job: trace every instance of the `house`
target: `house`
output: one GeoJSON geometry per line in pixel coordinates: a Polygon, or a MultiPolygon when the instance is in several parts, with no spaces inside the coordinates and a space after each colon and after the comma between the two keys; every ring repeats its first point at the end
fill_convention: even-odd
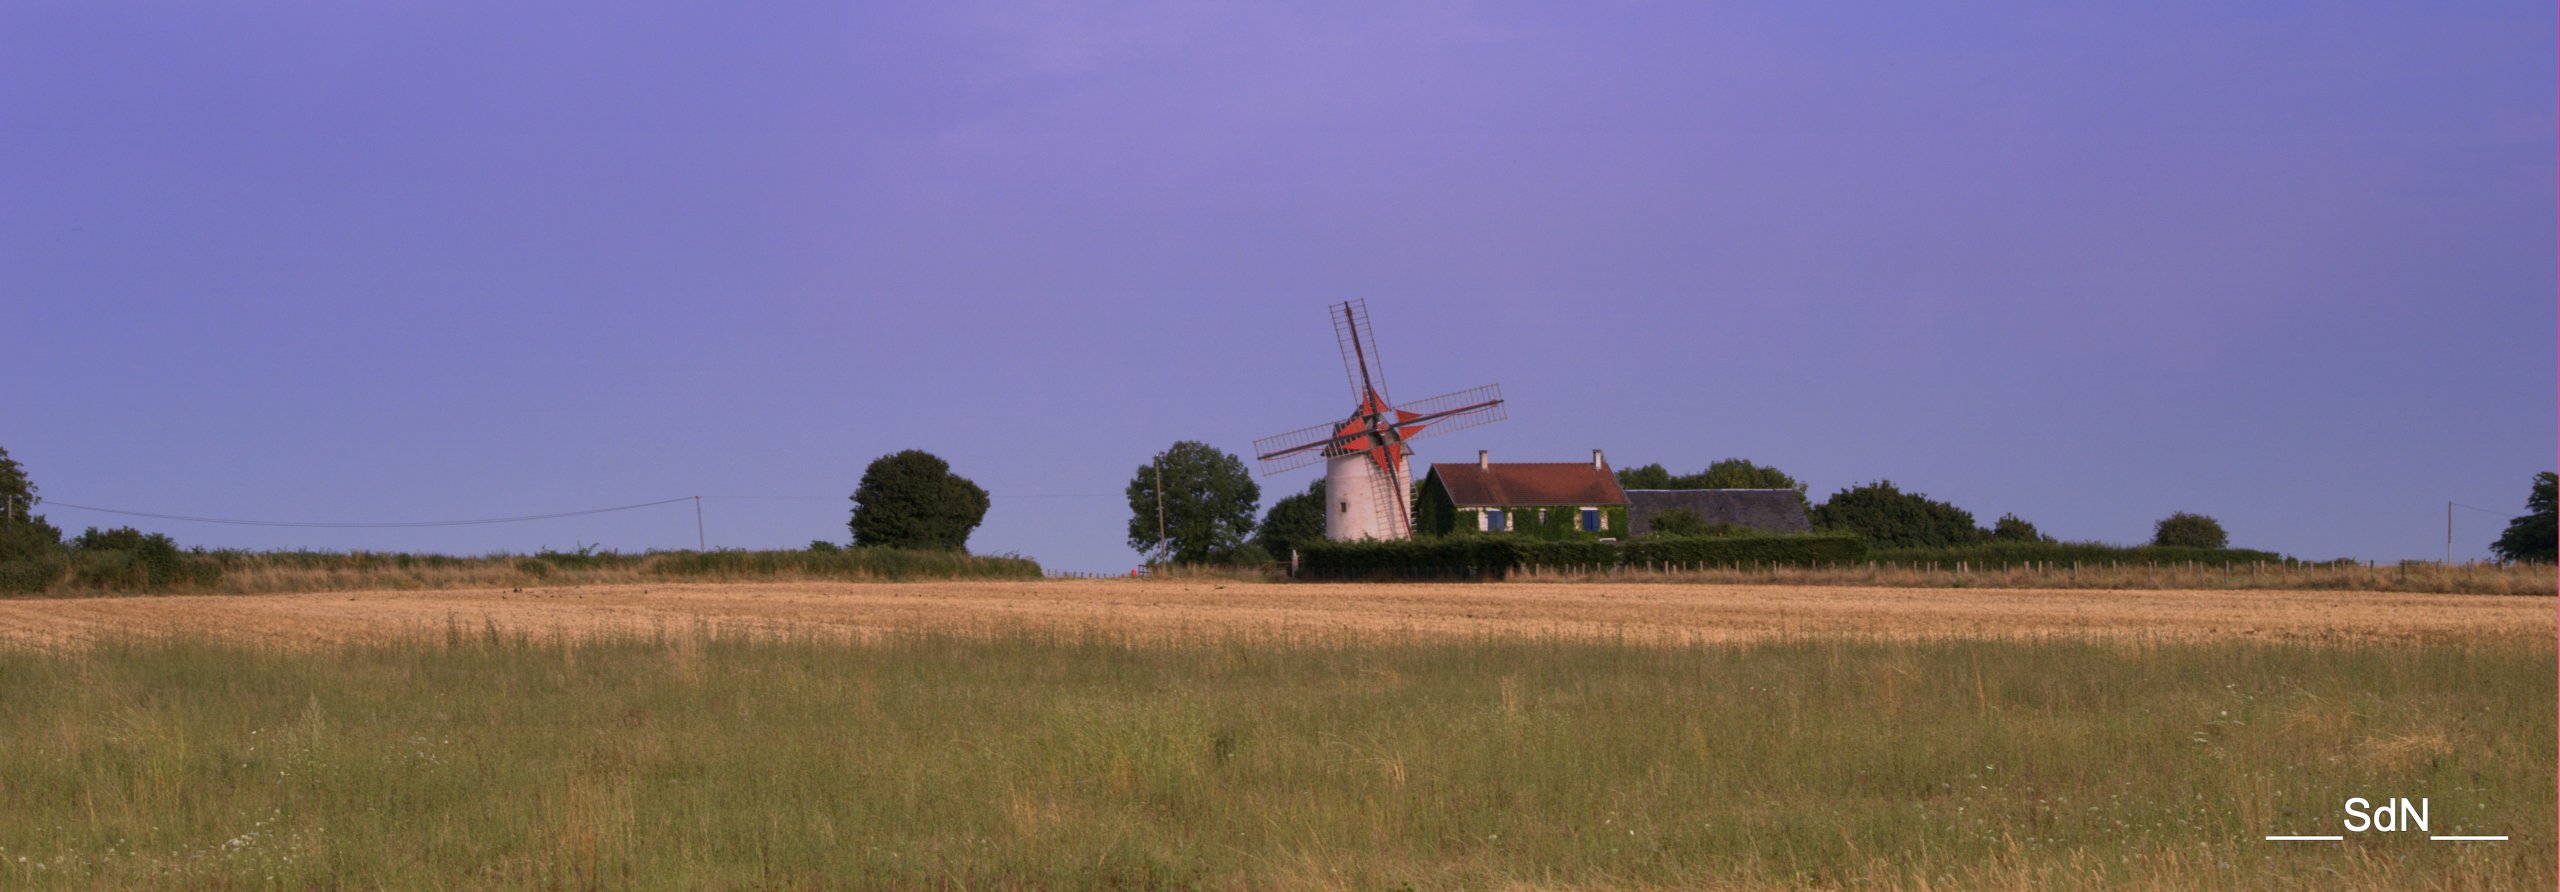
{"type": "Polygon", "coordinates": [[[1631,535],[1641,536],[1650,533],[1652,519],[1664,511],[1676,509],[1689,511],[1710,524],[1731,524],[1768,533],[1804,533],[1812,531],[1801,494],[1793,489],[1692,489],[1688,490],[1626,490],[1631,535]]]}
{"type": "Polygon", "coordinates": [[[1415,531],[1422,536],[1472,530],[1493,533],[1520,533],[1545,538],[1623,538],[1628,531],[1628,499],[1600,450],[1594,450],[1590,462],[1534,463],[1492,463],[1488,452],[1480,451],[1477,463],[1433,464],[1415,496],[1415,531]]]}

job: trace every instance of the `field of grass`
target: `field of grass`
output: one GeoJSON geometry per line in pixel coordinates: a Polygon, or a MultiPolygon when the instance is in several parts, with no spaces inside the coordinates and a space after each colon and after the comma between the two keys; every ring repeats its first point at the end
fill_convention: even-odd
{"type": "Polygon", "coordinates": [[[1342,888],[1653,887],[1678,888],[2549,888],[2554,882],[2555,655],[2549,643],[2326,644],[2249,642],[1772,640],[1737,645],[1661,646],[1586,639],[1346,637],[1331,642],[1222,637],[1136,642],[1108,635],[898,633],[861,643],[692,629],[557,640],[459,620],[430,640],[273,650],[191,636],[100,642],[75,651],[0,650],[0,885],[9,888],[792,888],[821,886],[1342,888]],[[2336,843],[2270,843],[2264,834],[2338,832],[2341,801],[2354,795],[2428,797],[2434,834],[2510,834],[2510,843],[2451,843],[2379,833],[2336,843]]]}

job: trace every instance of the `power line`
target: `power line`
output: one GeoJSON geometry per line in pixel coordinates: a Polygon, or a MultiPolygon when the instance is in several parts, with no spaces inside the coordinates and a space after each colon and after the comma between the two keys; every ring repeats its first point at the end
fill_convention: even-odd
{"type": "Polygon", "coordinates": [[[611,513],[692,501],[695,497],[689,496],[629,505],[546,514],[458,520],[377,522],[333,522],[256,520],[174,515],[81,505],[48,499],[46,505],[119,515],[191,522],[251,526],[317,528],[405,528],[461,526],[512,523],[611,513]]]}

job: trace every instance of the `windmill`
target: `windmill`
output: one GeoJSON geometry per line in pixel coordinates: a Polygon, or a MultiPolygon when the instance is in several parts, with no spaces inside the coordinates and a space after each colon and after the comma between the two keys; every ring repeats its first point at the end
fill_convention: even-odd
{"type": "Polygon", "coordinates": [[[1364,301],[1356,300],[1331,306],[1330,313],[1356,406],[1347,419],[1257,440],[1254,447],[1266,476],[1326,462],[1326,537],[1333,540],[1410,538],[1412,531],[1410,441],[1432,433],[1463,429],[1502,420],[1506,416],[1498,385],[1485,385],[1397,406],[1388,397],[1385,378],[1364,301]]]}

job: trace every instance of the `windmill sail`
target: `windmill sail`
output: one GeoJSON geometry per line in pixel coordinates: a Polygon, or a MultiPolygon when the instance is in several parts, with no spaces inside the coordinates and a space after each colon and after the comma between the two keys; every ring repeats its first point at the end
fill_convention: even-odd
{"type": "Polygon", "coordinates": [[[1506,418],[1499,386],[1485,385],[1397,406],[1388,397],[1382,359],[1377,349],[1364,302],[1355,300],[1332,306],[1330,313],[1356,406],[1346,419],[1256,440],[1254,449],[1266,476],[1327,461],[1329,499],[1337,510],[1328,510],[1328,535],[1337,538],[1403,538],[1411,536],[1409,441],[1438,432],[1466,429],[1506,418]],[[1360,503],[1358,524],[1348,519],[1360,503]]]}

